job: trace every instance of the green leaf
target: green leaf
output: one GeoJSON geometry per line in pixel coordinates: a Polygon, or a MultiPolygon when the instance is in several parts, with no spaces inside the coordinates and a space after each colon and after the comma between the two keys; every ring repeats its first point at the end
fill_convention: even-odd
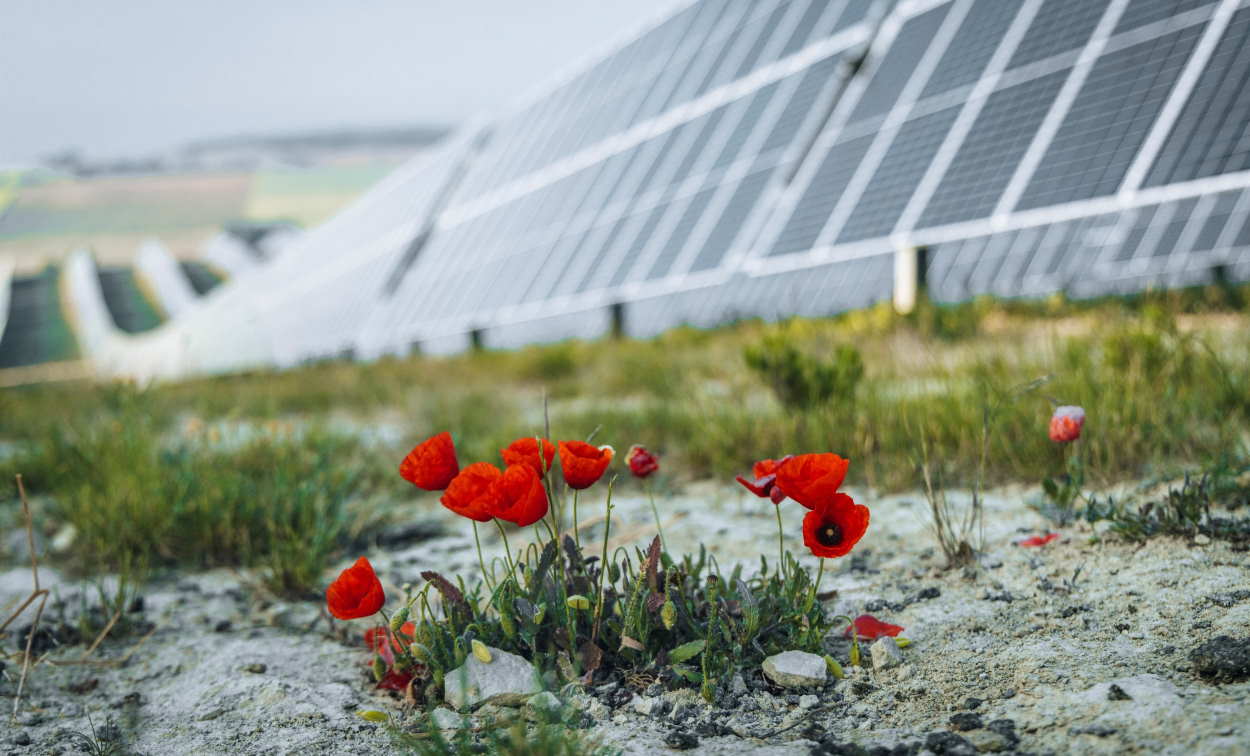
{"type": "Polygon", "coordinates": [[[701,675],[699,671],[689,666],[681,664],[672,664],[672,670],[686,680],[693,683],[701,681],[701,675]]]}
{"type": "Polygon", "coordinates": [[[672,662],[676,664],[686,661],[698,655],[704,650],[707,642],[703,639],[699,639],[681,645],[671,651],[669,655],[672,662]]]}

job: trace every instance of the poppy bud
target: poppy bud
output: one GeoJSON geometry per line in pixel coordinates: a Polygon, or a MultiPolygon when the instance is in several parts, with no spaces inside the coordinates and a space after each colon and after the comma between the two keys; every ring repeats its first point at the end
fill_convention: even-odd
{"type": "Polygon", "coordinates": [[[1085,410],[1079,406],[1060,406],[1055,409],[1049,424],[1049,438],[1053,441],[1059,443],[1068,443],[1079,439],[1085,420],[1085,410]]]}
{"type": "Polygon", "coordinates": [[[492,656],[487,646],[478,639],[473,639],[471,642],[472,653],[477,659],[483,663],[490,663],[492,660],[492,656]]]}
{"type": "Polygon", "coordinates": [[[409,652],[413,658],[422,663],[428,663],[431,658],[431,653],[428,647],[423,644],[415,641],[409,648],[409,652]]]}
{"type": "Polygon", "coordinates": [[[375,710],[359,710],[355,712],[357,716],[364,720],[371,722],[378,723],[386,722],[388,718],[386,714],[383,712],[375,710]]]}
{"type": "Polygon", "coordinates": [[[516,624],[510,612],[502,611],[498,613],[500,625],[506,637],[510,639],[515,637],[517,632],[516,624]]]}
{"type": "Polygon", "coordinates": [[[675,625],[677,617],[676,608],[674,603],[671,599],[665,601],[661,611],[661,618],[664,625],[667,630],[671,630],[675,625]]]}
{"type": "Polygon", "coordinates": [[[636,445],[628,450],[627,461],[631,473],[638,478],[645,478],[658,470],[659,466],[657,457],[642,446],[636,445]]]}
{"type": "Polygon", "coordinates": [[[566,603],[568,607],[577,610],[587,610],[590,606],[590,602],[585,596],[579,595],[572,595],[567,598],[566,603]]]}
{"type": "Polygon", "coordinates": [[[390,630],[394,633],[399,633],[408,617],[410,612],[409,608],[406,606],[400,608],[392,618],[390,622],[390,630]]]}
{"type": "Polygon", "coordinates": [[[833,677],[837,679],[844,679],[845,675],[843,668],[832,656],[826,655],[824,657],[828,670],[833,677]]]}
{"type": "Polygon", "coordinates": [[[850,651],[850,662],[852,666],[860,666],[860,650],[857,642],[853,642],[850,651]]]}
{"type": "Polygon", "coordinates": [[[543,603],[538,605],[533,615],[532,619],[535,625],[540,625],[543,621],[547,607],[545,603],[543,603]]]}
{"type": "Polygon", "coordinates": [[[386,671],[386,665],[381,656],[375,655],[372,667],[372,672],[375,680],[380,682],[384,676],[386,671]]]}

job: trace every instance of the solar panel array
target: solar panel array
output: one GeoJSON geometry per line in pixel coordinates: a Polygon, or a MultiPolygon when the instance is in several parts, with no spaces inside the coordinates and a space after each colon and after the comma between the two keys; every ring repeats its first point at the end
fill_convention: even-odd
{"type": "Polygon", "coordinates": [[[418,348],[434,352],[602,335],[614,326],[644,336],[681,323],[710,325],[741,316],[820,315],[862,306],[891,297],[897,249],[928,247],[927,281],[932,296],[947,302],[986,293],[1021,297],[1063,290],[1079,296],[1250,276],[1250,0],[700,0],[682,4],[603,56],[574,68],[497,116],[465,129],[454,145],[416,163],[358,206],[222,289],[238,289],[263,303],[248,305],[279,363],[349,352],[366,357],[418,348]]]}

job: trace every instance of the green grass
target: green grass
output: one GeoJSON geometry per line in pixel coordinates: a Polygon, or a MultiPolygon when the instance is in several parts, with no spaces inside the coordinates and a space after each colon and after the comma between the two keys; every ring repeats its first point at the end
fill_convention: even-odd
{"type": "Polygon", "coordinates": [[[1250,410],[1250,288],[1214,287],[1093,302],[975,302],[953,307],[926,305],[904,318],[884,306],[827,319],[798,319],[776,324],[746,321],[707,331],[679,327],[652,340],[572,342],[513,351],[383,360],[369,364],[328,362],[289,371],[260,371],[140,389],[113,384],[60,384],[0,390],[0,441],[17,452],[0,460],[0,473],[24,472],[36,492],[50,496],[55,516],[76,525],[80,564],[114,566],[130,552],[159,565],[245,564],[266,567],[275,585],[291,591],[316,583],[321,565],[359,524],[353,506],[373,495],[394,500],[412,496],[393,468],[411,444],[441,429],[453,430],[462,462],[496,459],[499,447],[543,428],[543,400],[547,396],[554,436],[574,439],[594,432],[623,446],[638,442],[661,453],[664,472],[677,481],[715,477],[727,482],[757,459],[792,452],[833,450],[852,459],[851,482],[886,492],[919,488],[918,449],[926,441],[932,470],[949,487],[970,485],[976,476],[985,396],[1049,375],[1043,386],[1001,406],[996,416],[985,471],[985,484],[1038,481],[1064,470],[1063,451],[1045,437],[1052,401],[1084,405],[1089,415],[1083,439],[1087,488],[1093,492],[1118,481],[1174,476],[1246,453],[1250,410]],[[853,347],[864,369],[849,396],[817,391],[805,409],[789,408],[774,395],[775,380],[748,367],[745,353],[763,344],[780,344],[818,365],[853,347]],[[273,420],[304,430],[295,435],[264,435],[239,445],[214,444],[184,430],[189,424],[263,426],[273,420]]]}

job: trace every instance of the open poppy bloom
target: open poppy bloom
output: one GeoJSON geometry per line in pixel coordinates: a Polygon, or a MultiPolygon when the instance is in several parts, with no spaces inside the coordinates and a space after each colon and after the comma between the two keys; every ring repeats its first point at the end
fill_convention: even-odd
{"type": "Polygon", "coordinates": [[[851,497],[838,492],[827,499],[819,501],[803,519],[804,544],[818,557],[840,557],[850,552],[867,530],[870,514],[868,507],[855,504],[851,497]]]}
{"type": "MultiPolygon", "coordinates": [[[[904,627],[884,622],[868,614],[863,614],[853,620],[854,629],[859,639],[874,640],[885,636],[896,637],[902,632],[904,627]]],[[[849,638],[852,630],[849,626],[844,632],[844,636],[849,638]]]]}
{"type": "Polygon", "coordinates": [[[631,447],[627,455],[627,462],[631,472],[635,476],[642,479],[647,477],[659,469],[658,458],[639,444],[631,447]]]}
{"type": "Polygon", "coordinates": [[[506,466],[521,464],[528,464],[540,475],[551,469],[554,459],[556,450],[555,445],[546,439],[542,439],[543,454],[541,459],[538,453],[538,440],[534,438],[520,438],[499,451],[506,466]]]}
{"type": "Polygon", "coordinates": [[[1055,409],[1049,424],[1049,438],[1053,441],[1059,443],[1067,443],[1077,440],[1080,436],[1085,420],[1085,410],[1079,406],[1060,406],[1055,409]]]}
{"type": "Polygon", "coordinates": [[[419,488],[430,491],[446,489],[459,472],[459,467],[453,442],[450,433],[442,432],[418,444],[402,461],[399,470],[401,476],[419,488]]]}
{"type": "Polygon", "coordinates": [[[752,472],[754,477],[750,480],[740,475],[734,479],[757,496],[763,498],[770,498],[774,504],[778,504],[786,498],[786,494],[776,485],[776,473],[779,466],[791,458],[789,455],[779,460],[766,459],[755,463],[752,472]]]}
{"type": "Polygon", "coordinates": [[[588,488],[600,479],[613,458],[614,451],[611,446],[596,447],[581,441],[559,441],[560,459],[563,475],[567,484],[576,490],[588,488]]]}
{"type": "Polygon", "coordinates": [[[1017,543],[1018,546],[1027,547],[1039,547],[1050,543],[1060,538],[1060,534],[1052,532],[1047,534],[1033,536],[1023,539],[1017,543]]]}
{"type": "Polygon", "coordinates": [[[817,504],[831,500],[844,480],[850,461],[832,453],[797,455],[783,461],[776,469],[776,486],[780,488],[785,495],[797,501],[808,509],[813,509],[817,504]]]}
{"type": "Polygon", "coordinates": [[[381,609],[385,601],[383,588],[370,563],[365,557],[360,557],[352,566],[342,571],[339,576],[328,588],[326,594],[328,610],[337,619],[348,620],[371,616],[381,609]]]}
{"type": "Polygon", "coordinates": [[[440,500],[443,506],[460,515],[481,522],[487,522],[492,519],[495,507],[492,492],[493,484],[502,477],[502,472],[495,466],[489,463],[479,462],[467,466],[452,480],[440,500]]]}
{"type": "Polygon", "coordinates": [[[532,525],[548,513],[548,498],[542,479],[528,463],[510,464],[502,475],[492,484],[490,494],[492,510],[494,516],[522,527],[532,525]]]}

